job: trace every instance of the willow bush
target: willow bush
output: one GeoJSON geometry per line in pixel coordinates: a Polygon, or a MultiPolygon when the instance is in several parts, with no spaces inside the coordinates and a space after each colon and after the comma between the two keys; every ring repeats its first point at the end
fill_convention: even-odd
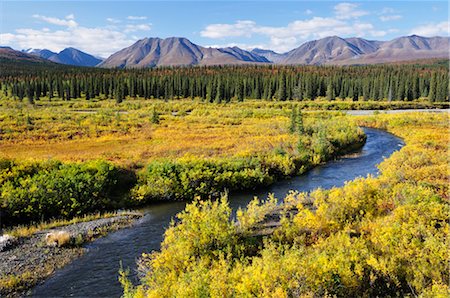
{"type": "MultiPolygon", "coordinates": [[[[273,198],[264,203],[252,201],[248,209],[239,211],[236,219],[230,216],[230,209],[225,199],[214,202],[197,201],[188,205],[167,230],[160,251],[142,255],[139,267],[143,276],[139,285],[133,287],[129,282],[123,293],[125,297],[296,297],[335,296],[339,297],[390,296],[449,297],[448,281],[450,277],[448,269],[449,202],[448,183],[449,176],[447,151],[448,115],[417,114],[360,116],[357,121],[362,125],[385,129],[405,139],[405,147],[380,164],[381,175],[377,178],[371,177],[357,179],[340,188],[313,191],[309,194],[292,192],[284,200],[284,204],[277,208],[273,198]],[[280,226],[267,236],[258,235],[258,225],[275,210],[281,215],[280,226]]],[[[122,272],[121,281],[127,281],[126,274],[122,272]]]]}

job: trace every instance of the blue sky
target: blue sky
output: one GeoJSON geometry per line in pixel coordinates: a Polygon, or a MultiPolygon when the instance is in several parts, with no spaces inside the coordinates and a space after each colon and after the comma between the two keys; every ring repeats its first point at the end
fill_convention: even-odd
{"type": "Polygon", "coordinates": [[[428,36],[449,35],[448,1],[291,1],[287,2],[277,1],[125,1],[9,1],[3,0],[0,4],[0,44],[10,46],[16,49],[43,48],[58,51],[70,46],[103,57],[130,45],[139,39],[146,37],[158,37],[183,36],[202,46],[224,46],[237,45],[246,49],[257,47],[272,49],[279,52],[291,50],[306,41],[332,35],[344,37],[356,36],[370,39],[387,40],[400,36],[414,34],[428,36]]]}

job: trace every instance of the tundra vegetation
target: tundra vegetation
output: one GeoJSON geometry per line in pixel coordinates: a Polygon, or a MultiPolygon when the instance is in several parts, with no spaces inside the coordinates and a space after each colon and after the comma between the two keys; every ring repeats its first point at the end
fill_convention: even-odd
{"type": "Polygon", "coordinates": [[[347,183],[344,187],[327,190],[319,189],[308,194],[293,192],[286,197],[280,209],[281,225],[267,236],[257,233],[258,227],[274,210],[277,202],[272,198],[264,202],[256,199],[234,217],[225,197],[214,201],[196,200],[188,205],[167,230],[160,251],[142,255],[139,265],[142,276],[140,285],[134,287],[127,277],[127,272],[122,270],[120,279],[124,287],[124,297],[296,297],[337,296],[341,297],[388,296],[448,297],[448,258],[449,213],[448,127],[448,114],[412,114],[366,116],[357,118],[358,124],[387,130],[403,138],[407,145],[380,164],[381,176],[362,178],[347,183]]]}
{"type": "MultiPolygon", "coordinates": [[[[197,196],[216,198],[225,190],[253,188],[272,183],[277,180],[301,173],[312,167],[347,151],[362,146],[365,140],[363,132],[350,117],[338,112],[302,112],[299,107],[288,102],[278,105],[266,102],[259,103],[217,104],[194,101],[162,101],[128,100],[118,105],[114,101],[102,100],[87,102],[83,99],[68,101],[41,99],[39,104],[32,105],[12,100],[0,101],[1,138],[0,143],[0,191],[1,225],[7,228],[6,233],[19,238],[19,246],[2,253],[12,254],[21,249],[40,254],[47,249],[39,235],[49,229],[61,229],[84,221],[111,216],[107,211],[125,207],[130,208],[160,200],[192,199],[197,196]]],[[[19,271],[10,269],[0,275],[0,293],[7,295],[19,294],[70,261],[81,253],[79,245],[92,238],[68,237],[64,232],[48,235],[46,242],[52,245],[53,259],[37,271],[33,262],[21,265],[19,271]]],[[[28,260],[38,259],[34,256],[28,260]]]]}
{"type": "Polygon", "coordinates": [[[3,225],[41,221],[53,218],[70,218],[94,212],[146,204],[155,200],[192,199],[197,196],[215,197],[225,190],[247,189],[270,184],[279,179],[299,174],[316,165],[362,145],[366,139],[363,132],[349,117],[340,113],[314,112],[304,112],[292,103],[275,103],[255,102],[217,105],[209,103],[186,101],[159,102],[138,100],[127,100],[117,107],[110,101],[87,102],[82,100],[68,102],[42,99],[38,106],[14,101],[3,101],[0,116],[2,127],[0,145],[0,199],[3,225]]]}
{"type": "MultiPolygon", "coordinates": [[[[446,141],[447,119],[439,115],[378,116],[354,118],[337,111],[332,112],[319,110],[428,108],[448,108],[448,63],[338,67],[296,66],[198,67],[121,70],[93,69],[2,62],[0,81],[0,227],[14,228],[12,233],[30,239],[39,230],[75,220],[83,221],[96,212],[100,218],[109,210],[134,207],[160,200],[194,200],[179,217],[181,223],[168,228],[161,252],[142,257],[140,267],[146,274],[139,286],[133,287],[122,272],[125,296],[207,296],[390,295],[435,295],[446,292],[445,242],[449,226],[443,217],[448,211],[446,141]],[[218,199],[225,190],[247,189],[270,184],[277,180],[300,174],[314,166],[361,146],[366,138],[358,124],[383,128],[405,138],[408,146],[381,165],[382,177],[356,180],[343,188],[326,191],[319,190],[309,195],[292,193],[285,201],[281,227],[268,237],[254,236],[255,229],[276,204],[274,200],[264,203],[252,202],[247,210],[238,211],[236,222],[230,220],[231,211],[225,199],[202,201],[195,198],[218,199]]],[[[10,290],[29,283],[31,272],[24,272],[24,278],[13,275],[0,278],[2,285],[10,290]]]]}

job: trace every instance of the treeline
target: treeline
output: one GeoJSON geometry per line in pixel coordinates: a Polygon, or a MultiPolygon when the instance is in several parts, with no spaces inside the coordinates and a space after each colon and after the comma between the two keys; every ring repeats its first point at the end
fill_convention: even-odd
{"type": "Polygon", "coordinates": [[[222,66],[139,69],[133,70],[77,68],[71,67],[29,67],[26,71],[18,66],[7,69],[0,74],[0,88],[5,96],[21,100],[25,99],[32,103],[42,97],[52,98],[56,97],[68,100],[75,98],[113,98],[119,103],[128,97],[167,99],[188,98],[200,98],[209,102],[218,102],[241,101],[248,99],[279,100],[313,100],[320,97],[332,100],[338,98],[356,101],[367,100],[392,100],[409,101],[425,97],[432,102],[449,100],[448,83],[448,65],[435,63],[427,65],[414,64],[396,65],[348,66],[343,67],[333,66],[222,66]]]}

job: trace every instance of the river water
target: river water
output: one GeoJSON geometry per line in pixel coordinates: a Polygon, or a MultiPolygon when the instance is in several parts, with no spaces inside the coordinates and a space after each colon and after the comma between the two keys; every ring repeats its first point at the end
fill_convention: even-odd
{"type": "MultiPolygon", "coordinates": [[[[164,230],[168,227],[170,221],[176,214],[184,209],[185,203],[181,202],[168,202],[150,206],[145,209],[145,216],[133,227],[121,230],[110,234],[87,245],[88,251],[81,257],[59,271],[43,283],[34,288],[31,295],[35,297],[120,297],[122,289],[118,281],[118,273],[121,262],[124,268],[131,268],[132,277],[135,277],[136,259],[143,253],[158,250],[163,239],[164,230]]],[[[380,130],[364,128],[367,138],[366,144],[359,151],[317,167],[302,175],[291,179],[278,182],[267,188],[258,190],[229,194],[230,206],[235,210],[239,207],[245,207],[254,196],[265,198],[270,192],[280,199],[291,190],[308,191],[318,188],[329,188],[342,186],[346,182],[362,176],[377,175],[379,170],[375,166],[403,146],[402,140],[386,132],[380,130]]]]}

